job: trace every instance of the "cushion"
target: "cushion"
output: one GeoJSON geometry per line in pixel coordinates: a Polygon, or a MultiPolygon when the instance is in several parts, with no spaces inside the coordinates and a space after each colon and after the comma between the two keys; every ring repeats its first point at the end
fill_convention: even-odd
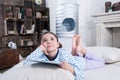
{"type": "Polygon", "coordinates": [[[120,49],[119,48],[111,47],[100,47],[95,46],[91,47],[87,47],[87,50],[92,52],[94,54],[98,56],[104,57],[103,58],[105,61],[105,63],[112,63],[120,61],[120,49]]]}
{"type": "Polygon", "coordinates": [[[75,80],[75,78],[71,72],[60,68],[56,66],[52,65],[35,64],[33,65],[24,65],[24,60],[22,61],[21,62],[10,69],[2,74],[0,77],[0,80],[75,80]],[[2,76],[3,75],[5,76],[2,76]]]}

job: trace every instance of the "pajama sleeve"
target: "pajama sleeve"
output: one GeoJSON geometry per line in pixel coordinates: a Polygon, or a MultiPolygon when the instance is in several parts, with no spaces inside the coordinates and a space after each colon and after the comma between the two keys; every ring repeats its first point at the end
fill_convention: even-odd
{"type": "Polygon", "coordinates": [[[67,61],[74,69],[75,75],[74,73],[75,79],[76,80],[84,80],[84,73],[83,73],[85,69],[86,63],[85,59],[83,57],[77,56],[73,56],[70,54],[63,54],[61,58],[62,61],[67,61]]]}
{"type": "Polygon", "coordinates": [[[44,53],[40,50],[39,46],[37,49],[36,47],[36,51],[35,49],[30,55],[28,55],[24,62],[24,64],[30,64],[37,63],[34,61],[42,61],[46,59],[42,56],[45,56],[43,55],[44,53]]]}

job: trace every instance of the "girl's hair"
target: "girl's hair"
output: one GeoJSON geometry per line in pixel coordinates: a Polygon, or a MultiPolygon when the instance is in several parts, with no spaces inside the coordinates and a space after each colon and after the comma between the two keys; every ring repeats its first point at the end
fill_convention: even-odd
{"type": "Polygon", "coordinates": [[[59,48],[62,48],[62,44],[60,43],[57,36],[55,35],[57,34],[53,34],[55,33],[48,31],[44,31],[46,32],[42,32],[40,38],[40,43],[41,45],[41,40],[44,35],[49,33],[50,34],[54,35],[57,40],[57,42],[59,42],[59,48]]]}

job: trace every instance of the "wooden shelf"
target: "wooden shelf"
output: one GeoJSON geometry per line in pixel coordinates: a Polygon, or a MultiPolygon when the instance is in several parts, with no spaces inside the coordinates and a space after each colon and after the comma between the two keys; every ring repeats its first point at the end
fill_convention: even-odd
{"type": "Polygon", "coordinates": [[[10,41],[15,41],[13,42],[17,43],[17,47],[21,56],[25,57],[31,53],[37,46],[38,43],[39,45],[39,41],[38,41],[40,37],[40,35],[42,31],[42,30],[47,29],[48,31],[50,30],[49,17],[49,8],[46,7],[45,0],[41,0],[42,2],[42,4],[40,5],[36,5],[34,1],[35,0],[18,0],[13,3],[8,3],[4,2],[3,5],[3,14],[4,18],[3,16],[4,22],[3,20],[4,24],[4,34],[0,34],[2,35],[1,38],[2,36],[1,44],[1,48],[8,48],[8,43],[11,42],[7,39],[15,39],[10,41]],[[38,12],[41,14],[39,15],[35,14],[38,12]],[[37,15],[40,18],[36,18],[37,15]],[[21,3],[16,3],[19,2],[21,3]]]}

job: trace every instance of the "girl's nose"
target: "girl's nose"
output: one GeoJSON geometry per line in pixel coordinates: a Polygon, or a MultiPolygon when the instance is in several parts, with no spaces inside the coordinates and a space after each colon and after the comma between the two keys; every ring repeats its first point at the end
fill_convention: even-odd
{"type": "Polygon", "coordinates": [[[49,41],[48,39],[47,43],[51,43],[50,39],[49,41]]]}

